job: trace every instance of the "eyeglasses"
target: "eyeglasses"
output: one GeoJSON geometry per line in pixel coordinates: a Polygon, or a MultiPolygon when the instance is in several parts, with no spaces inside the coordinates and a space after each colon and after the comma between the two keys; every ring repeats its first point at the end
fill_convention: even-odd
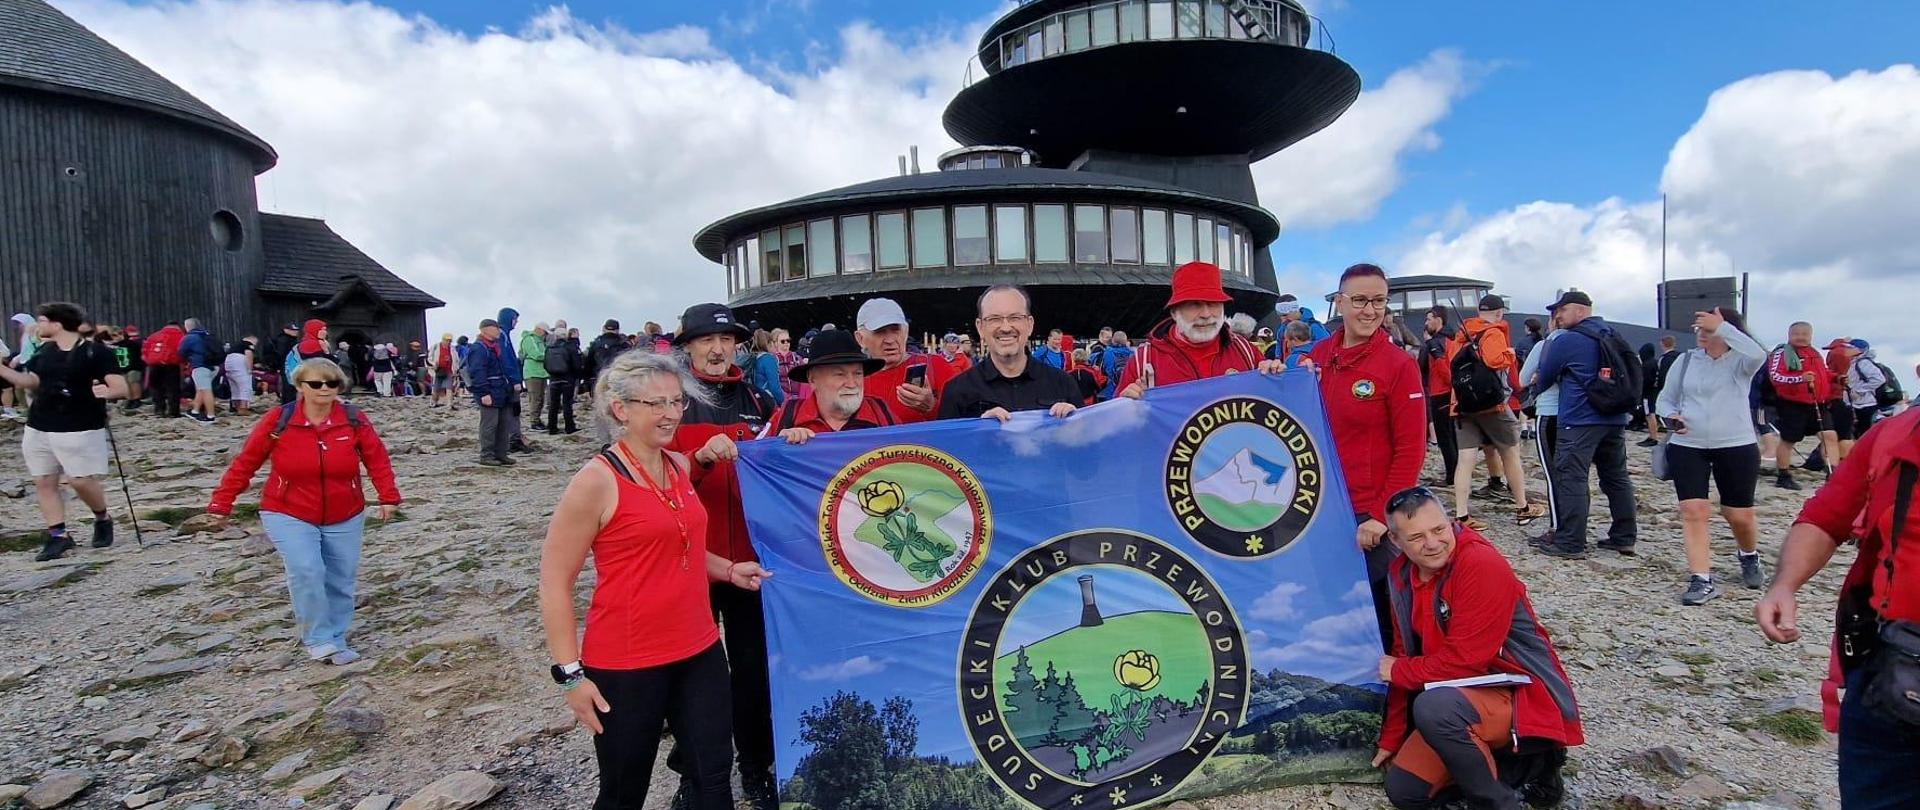
{"type": "Polygon", "coordinates": [[[1386,296],[1376,297],[1365,297],[1345,296],[1345,300],[1356,309],[1375,309],[1382,310],[1386,309],[1389,300],[1386,296]]]}
{"type": "Polygon", "coordinates": [[[791,344],[791,339],[787,338],[781,338],[774,342],[782,344],[791,344]]]}
{"type": "Polygon", "coordinates": [[[1032,320],[1031,314],[1016,314],[1012,315],[1002,315],[980,318],[981,323],[992,329],[1007,325],[1018,325],[1026,323],[1032,320]]]}
{"type": "Polygon", "coordinates": [[[665,412],[684,411],[689,401],[683,397],[669,398],[629,399],[625,402],[637,403],[652,410],[665,412]]]}
{"type": "Polygon", "coordinates": [[[325,380],[302,380],[301,384],[306,387],[314,390],[327,389],[338,389],[342,387],[341,381],[332,379],[325,380]]]}

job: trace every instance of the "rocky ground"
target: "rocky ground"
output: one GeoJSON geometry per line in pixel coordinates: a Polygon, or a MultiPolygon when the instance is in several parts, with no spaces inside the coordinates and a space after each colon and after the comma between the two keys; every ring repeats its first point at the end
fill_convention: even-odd
{"type": "MultiPolygon", "coordinates": [[[[221,533],[194,532],[196,515],[252,419],[225,418],[212,427],[142,415],[116,418],[115,427],[147,545],[137,545],[115,482],[121,542],[106,551],[84,547],[59,562],[33,563],[40,523],[25,477],[1,475],[0,634],[0,807],[17,798],[26,807],[449,809],[475,806],[573,808],[591,803],[594,770],[589,739],[572,724],[550,682],[534,603],[539,539],[556,495],[593,446],[590,435],[534,438],[542,447],[511,470],[475,465],[473,411],[429,410],[423,401],[360,401],[391,447],[406,499],[401,520],[367,529],[355,641],[367,660],[340,669],[307,663],[297,647],[278,558],[250,516],[221,533]]],[[[1673,491],[1646,476],[1645,451],[1634,450],[1641,496],[1641,555],[1562,563],[1527,551],[1509,513],[1481,507],[1560,646],[1585,710],[1589,745],[1573,753],[1575,801],[1586,807],[1836,807],[1833,740],[1817,727],[1817,685],[1827,661],[1823,643],[1770,647],[1751,625],[1753,593],[1735,586],[1704,608],[1677,604],[1684,577],[1673,491]]],[[[1281,790],[1193,802],[1200,808],[1385,807],[1376,785],[1281,790]]],[[[1809,638],[1825,639],[1835,587],[1851,552],[1810,586],[1802,625],[1809,638]]],[[[1804,495],[1763,487],[1760,511],[1769,560],[1804,495]]],[[[0,427],[0,468],[19,471],[18,426],[0,427]]],[[[1716,573],[1735,575],[1729,538],[1716,573]]]]}

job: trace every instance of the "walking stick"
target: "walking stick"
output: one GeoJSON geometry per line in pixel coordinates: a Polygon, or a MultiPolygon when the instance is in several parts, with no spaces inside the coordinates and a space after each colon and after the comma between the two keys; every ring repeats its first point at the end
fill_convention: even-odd
{"type": "Polygon", "coordinates": [[[117,442],[111,427],[111,418],[109,414],[106,426],[107,433],[114,458],[115,466],[118,472],[133,528],[138,546],[144,549],[144,540],[139,524],[139,518],[133,504],[124,468],[117,450],[117,442]]]}

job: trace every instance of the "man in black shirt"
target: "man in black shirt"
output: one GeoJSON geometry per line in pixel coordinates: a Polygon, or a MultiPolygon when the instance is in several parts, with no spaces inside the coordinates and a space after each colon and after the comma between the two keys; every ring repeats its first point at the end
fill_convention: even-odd
{"type": "Polygon", "coordinates": [[[75,547],[67,535],[64,503],[58,487],[63,472],[79,497],[94,512],[93,547],[111,546],[113,536],[102,478],[109,474],[106,400],[127,396],[127,383],[109,349],[93,341],[83,341],[76,330],[85,319],[84,311],[74,303],[54,302],[40,306],[36,326],[43,343],[21,371],[0,367],[0,376],[19,389],[36,390],[21,446],[29,473],[34,477],[37,500],[48,528],[49,539],[36,560],[53,560],[75,547]]]}
{"type": "Polygon", "coordinates": [[[1066,417],[1076,409],[1075,403],[1080,401],[1078,387],[1067,372],[1033,360],[1027,349],[1033,328],[1029,296],[1018,286],[1004,285],[989,288],[978,300],[976,328],[987,351],[987,362],[981,362],[949,381],[941,400],[939,415],[940,419],[990,417],[1006,422],[1012,412],[1045,409],[1054,417],[1066,417]]]}

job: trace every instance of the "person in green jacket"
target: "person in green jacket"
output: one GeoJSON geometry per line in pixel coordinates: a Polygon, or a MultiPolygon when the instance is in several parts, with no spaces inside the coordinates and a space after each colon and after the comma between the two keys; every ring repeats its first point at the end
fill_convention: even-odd
{"type": "Polygon", "coordinates": [[[535,403],[532,411],[532,429],[545,430],[541,417],[545,395],[545,390],[549,375],[545,368],[547,324],[537,322],[532,330],[523,333],[518,345],[518,354],[521,362],[527,402],[535,403]]]}

